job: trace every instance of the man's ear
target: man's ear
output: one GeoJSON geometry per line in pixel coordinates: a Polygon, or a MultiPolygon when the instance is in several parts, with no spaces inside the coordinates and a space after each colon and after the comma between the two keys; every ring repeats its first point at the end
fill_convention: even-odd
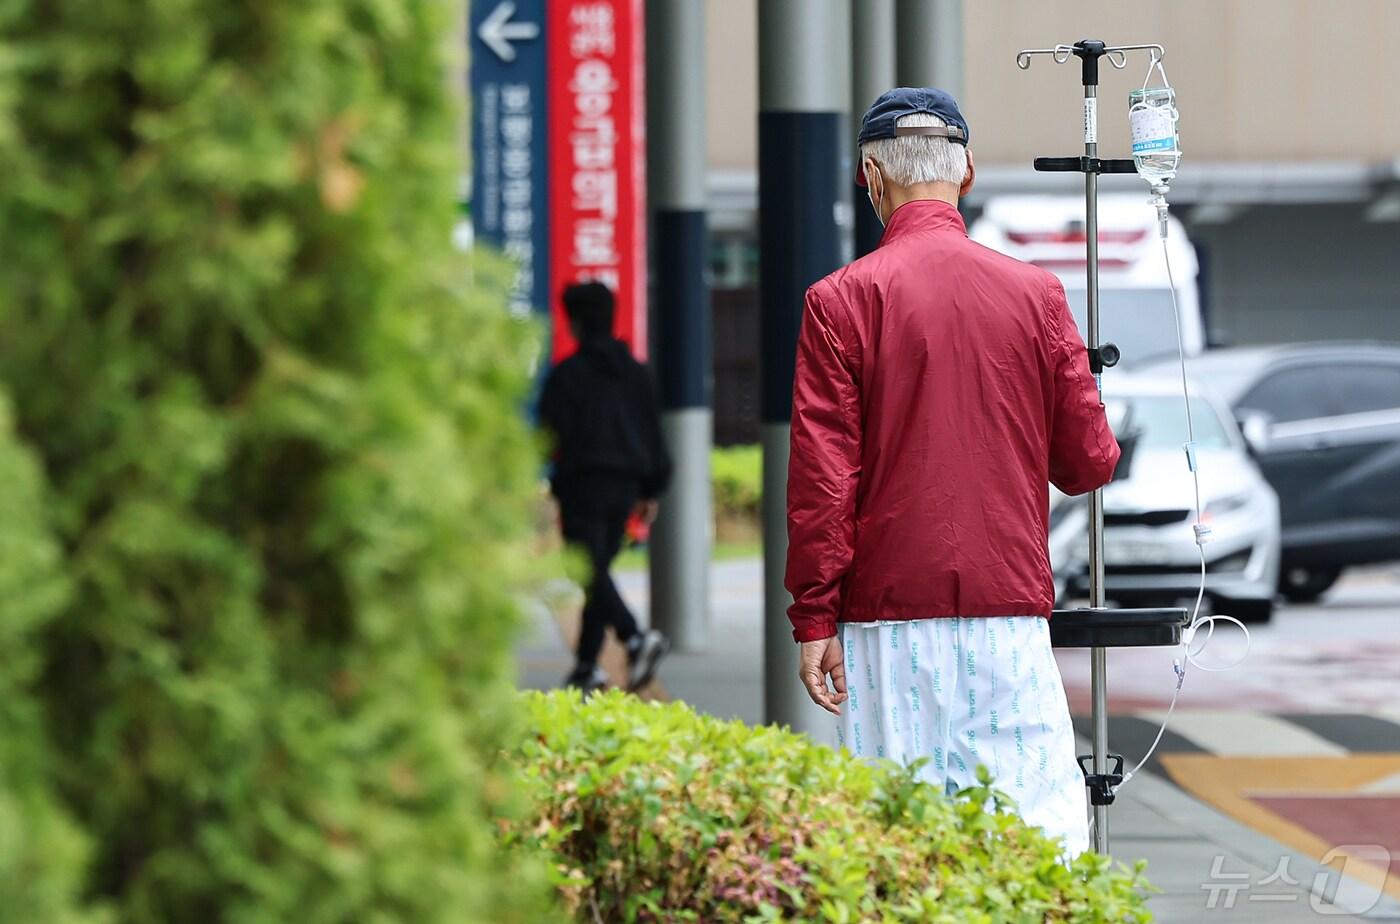
{"type": "Polygon", "coordinates": [[[873,198],[882,198],[883,192],[883,177],[872,158],[863,158],[862,167],[866,180],[867,188],[873,198]]]}
{"type": "Polygon", "coordinates": [[[966,151],[967,161],[967,169],[965,177],[959,189],[959,198],[966,197],[974,186],[975,178],[975,167],[973,155],[970,148],[966,151]]]}

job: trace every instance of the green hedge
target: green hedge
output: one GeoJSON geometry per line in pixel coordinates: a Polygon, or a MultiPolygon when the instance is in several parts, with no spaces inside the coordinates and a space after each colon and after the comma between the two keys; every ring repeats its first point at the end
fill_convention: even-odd
{"type": "Polygon", "coordinates": [[[762,449],[756,445],[739,445],[730,447],[716,447],[711,453],[711,472],[713,503],[717,516],[749,519],[756,523],[760,514],[762,486],[762,449]]]}
{"type": "Polygon", "coordinates": [[[1068,867],[1059,859],[1057,846],[1006,809],[1006,798],[983,787],[950,798],[892,765],[872,767],[785,730],[703,718],[681,704],[646,703],[614,693],[581,701],[575,693],[531,694],[532,734],[514,756],[527,778],[534,814],[509,828],[510,841],[545,851],[556,865],[558,889],[578,922],[660,921],[983,922],[1146,922],[1140,874],[1113,869],[1106,858],[1085,854],[1068,867]]]}
{"type": "Polygon", "coordinates": [[[40,634],[59,613],[68,598],[69,587],[60,568],[61,554],[46,520],[41,474],[32,455],[14,442],[9,403],[0,392],[0,537],[0,924],[72,924],[97,918],[80,913],[81,871],[87,853],[84,839],[56,798],[52,778],[54,769],[39,701],[33,689],[40,668],[40,634]]]}
{"type": "MultiPolygon", "coordinates": [[[[33,832],[46,857],[81,876],[86,896],[127,923],[529,922],[548,920],[543,869],[500,852],[491,819],[508,810],[512,785],[500,751],[516,730],[512,652],[524,535],[539,453],[519,414],[536,336],[505,313],[509,267],[465,258],[450,246],[461,163],[446,55],[461,44],[452,4],[340,0],[250,3],[233,0],[17,0],[0,8],[0,386],[13,396],[17,431],[47,474],[55,554],[66,592],[17,679],[41,704],[19,717],[20,786],[37,777],[29,754],[51,754],[52,779],[94,850],[85,868],[68,840],[33,832]]],[[[0,881],[0,919],[15,898],[13,881],[0,881]]],[[[0,481],[0,510],[10,515],[13,487],[0,481]]],[[[15,837],[0,817],[0,859],[15,837]]],[[[35,583],[25,603],[40,609],[45,585],[35,583]]]]}

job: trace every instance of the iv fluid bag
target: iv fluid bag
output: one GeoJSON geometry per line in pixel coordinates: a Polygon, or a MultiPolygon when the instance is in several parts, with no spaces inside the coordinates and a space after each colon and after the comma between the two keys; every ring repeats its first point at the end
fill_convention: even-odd
{"type": "Polygon", "coordinates": [[[1138,175],[1153,185],[1163,184],[1174,178],[1180,156],[1176,124],[1178,115],[1175,106],[1175,92],[1169,87],[1154,87],[1132,90],[1129,95],[1129,112],[1133,157],[1138,175]]]}

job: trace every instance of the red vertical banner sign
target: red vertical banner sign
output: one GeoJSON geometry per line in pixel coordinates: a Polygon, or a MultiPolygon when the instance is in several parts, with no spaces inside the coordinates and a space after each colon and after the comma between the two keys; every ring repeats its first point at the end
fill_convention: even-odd
{"type": "Polygon", "coordinates": [[[643,0],[551,0],[547,5],[548,144],[550,168],[550,291],[554,362],[571,354],[576,347],[558,297],[565,286],[577,281],[598,280],[612,288],[617,302],[615,333],[643,360],[647,353],[644,55],[643,0]]]}

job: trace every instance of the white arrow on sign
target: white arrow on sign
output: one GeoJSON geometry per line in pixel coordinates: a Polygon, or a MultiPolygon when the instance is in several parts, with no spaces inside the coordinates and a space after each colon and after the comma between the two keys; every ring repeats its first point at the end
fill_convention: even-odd
{"type": "Polygon", "coordinates": [[[523,41],[537,38],[540,31],[538,23],[509,22],[516,10],[516,3],[511,0],[503,0],[482,22],[478,31],[479,38],[505,62],[512,62],[516,56],[515,48],[511,44],[512,40],[523,41]]]}

